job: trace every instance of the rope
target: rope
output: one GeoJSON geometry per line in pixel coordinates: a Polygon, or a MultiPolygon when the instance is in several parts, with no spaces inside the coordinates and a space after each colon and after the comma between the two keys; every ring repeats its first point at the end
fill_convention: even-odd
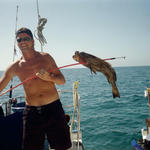
{"type": "Polygon", "coordinates": [[[43,48],[44,44],[48,43],[47,42],[42,32],[46,23],[47,23],[47,19],[45,18],[41,18],[39,13],[39,9],[38,0],[36,1],[37,3],[37,9],[38,19],[38,23],[37,30],[34,32],[37,32],[37,37],[34,33],[35,39],[36,37],[37,41],[38,39],[41,45],[41,51],[43,51],[43,48]]]}
{"type": "Polygon", "coordinates": [[[45,18],[41,18],[39,17],[37,29],[38,40],[39,40],[42,46],[46,43],[47,43],[47,42],[44,36],[43,35],[42,30],[43,30],[46,23],[47,23],[47,19],[45,18]]]}

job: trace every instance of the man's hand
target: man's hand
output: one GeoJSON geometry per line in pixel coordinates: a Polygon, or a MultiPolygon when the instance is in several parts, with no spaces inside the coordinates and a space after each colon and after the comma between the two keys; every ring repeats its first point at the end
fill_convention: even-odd
{"type": "Polygon", "coordinates": [[[58,72],[57,70],[57,73],[55,73],[49,72],[44,69],[41,69],[40,71],[36,73],[36,76],[45,81],[49,81],[57,84],[58,85],[63,85],[65,83],[65,79],[63,75],[62,75],[60,71],[58,72]]]}
{"type": "Polygon", "coordinates": [[[55,76],[54,75],[54,74],[48,72],[44,69],[41,69],[40,71],[36,73],[36,76],[43,80],[47,81],[51,81],[51,77],[55,76]]]}

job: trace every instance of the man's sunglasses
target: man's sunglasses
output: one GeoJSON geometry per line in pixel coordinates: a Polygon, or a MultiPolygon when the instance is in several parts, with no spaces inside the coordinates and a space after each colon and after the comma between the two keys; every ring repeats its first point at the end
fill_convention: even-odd
{"type": "Polygon", "coordinates": [[[32,39],[29,37],[26,37],[22,38],[17,38],[17,42],[19,43],[23,41],[30,41],[32,39]]]}

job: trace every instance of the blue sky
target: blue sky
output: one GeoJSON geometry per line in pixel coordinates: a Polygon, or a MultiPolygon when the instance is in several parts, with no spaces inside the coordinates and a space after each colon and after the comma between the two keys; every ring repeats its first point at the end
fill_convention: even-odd
{"type": "MultiPolygon", "coordinates": [[[[43,47],[44,51],[50,53],[54,58],[58,66],[60,66],[75,63],[72,56],[76,50],[86,52],[102,58],[125,56],[128,57],[124,60],[120,59],[109,61],[113,66],[150,66],[150,0],[39,0],[39,4],[40,16],[48,19],[48,21],[43,32],[44,35],[48,43],[43,47]]],[[[14,46],[15,30],[16,6],[19,5],[18,20],[18,24],[17,28],[24,27],[28,27],[34,32],[38,23],[37,13],[36,0],[0,0],[0,7],[1,20],[0,31],[1,34],[0,39],[1,46],[0,65],[0,70],[5,70],[8,65],[12,63],[14,46]]],[[[36,50],[40,51],[40,44],[36,39],[35,44],[36,50]]],[[[17,47],[18,54],[17,59],[21,56],[19,50],[17,47]]]]}

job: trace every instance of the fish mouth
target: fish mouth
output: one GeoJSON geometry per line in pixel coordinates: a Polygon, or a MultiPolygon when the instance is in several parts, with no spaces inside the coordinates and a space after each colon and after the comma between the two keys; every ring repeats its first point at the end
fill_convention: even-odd
{"type": "Polygon", "coordinates": [[[79,59],[77,59],[77,58],[74,54],[72,57],[75,61],[79,61],[79,59]]]}
{"type": "Polygon", "coordinates": [[[79,62],[80,60],[80,56],[79,51],[75,51],[75,53],[72,57],[74,60],[79,62]]]}

